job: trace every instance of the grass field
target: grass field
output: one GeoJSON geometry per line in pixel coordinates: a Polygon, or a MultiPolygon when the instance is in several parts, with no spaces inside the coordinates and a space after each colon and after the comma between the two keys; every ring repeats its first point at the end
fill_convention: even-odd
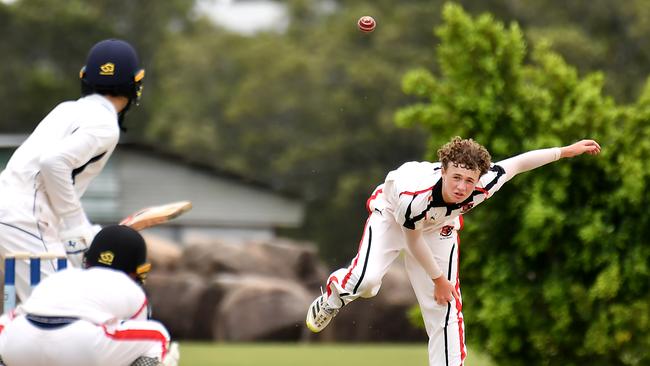
{"type": "MultiPolygon", "coordinates": [[[[227,366],[315,366],[350,365],[394,366],[398,365],[407,366],[424,366],[428,365],[426,343],[418,344],[353,344],[349,345],[335,344],[292,344],[260,343],[241,344],[221,343],[214,344],[185,342],[180,344],[181,359],[180,366],[206,366],[210,365],[227,366]]],[[[493,366],[485,356],[470,351],[464,366],[493,366]]]]}

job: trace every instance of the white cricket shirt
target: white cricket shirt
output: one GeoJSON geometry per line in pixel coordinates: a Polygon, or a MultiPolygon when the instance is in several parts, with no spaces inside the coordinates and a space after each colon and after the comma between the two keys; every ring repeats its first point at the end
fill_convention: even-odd
{"type": "MultiPolygon", "coordinates": [[[[112,103],[102,95],[94,94],[72,101],[66,101],[55,107],[40,123],[24,143],[14,152],[5,169],[0,175],[0,188],[4,192],[36,193],[35,190],[44,191],[48,199],[48,207],[57,217],[62,219],[84,217],[80,199],[92,179],[100,173],[117,145],[119,137],[118,115],[112,103]]],[[[81,222],[69,222],[66,229],[83,223],[81,222]]]]}
{"type": "Polygon", "coordinates": [[[405,163],[395,170],[389,172],[383,184],[378,187],[368,203],[368,210],[386,211],[393,215],[397,223],[407,228],[415,230],[431,231],[439,229],[451,220],[467,212],[490,197],[503,186],[503,184],[519,173],[531,170],[557,160],[561,158],[561,148],[549,148],[529,151],[492,164],[488,172],[481,176],[473,192],[465,201],[455,204],[446,204],[442,197],[441,162],[409,162],[405,163]]]}
{"type": "Polygon", "coordinates": [[[481,177],[473,192],[465,201],[455,204],[446,204],[442,197],[441,163],[421,162],[407,162],[395,170],[389,172],[381,189],[383,194],[377,199],[370,202],[370,210],[388,211],[399,224],[407,228],[427,231],[438,230],[451,220],[467,212],[477,205],[484,201],[498,190],[507,180],[504,169],[498,165],[492,165],[489,171],[481,177]]]}
{"type": "Polygon", "coordinates": [[[68,317],[76,317],[100,325],[111,322],[132,319],[146,320],[147,316],[147,306],[146,295],[140,286],[123,272],[103,267],[92,267],[88,269],[69,268],[49,276],[36,286],[34,290],[25,303],[18,307],[17,314],[31,314],[43,316],[68,317]]]}

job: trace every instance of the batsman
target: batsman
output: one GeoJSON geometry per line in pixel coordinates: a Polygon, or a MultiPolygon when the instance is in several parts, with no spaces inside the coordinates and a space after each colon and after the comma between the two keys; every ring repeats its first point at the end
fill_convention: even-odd
{"type": "MultiPolygon", "coordinates": [[[[125,116],[130,107],[139,101],[144,75],[135,50],[128,42],[115,39],[108,39],[95,44],[89,51],[85,65],[80,72],[82,98],[76,100],[62,102],[51,111],[13,154],[4,170],[0,174],[0,254],[23,253],[49,253],[67,256],[72,266],[80,267],[83,254],[100,228],[92,224],[85,213],[80,200],[90,183],[103,169],[117,145],[125,116]]],[[[29,271],[26,261],[16,263],[16,291],[20,300],[24,302],[29,288],[29,271]]],[[[43,278],[55,271],[55,263],[44,263],[41,269],[43,278]]]]}
{"type": "Polygon", "coordinates": [[[384,182],[376,188],[367,203],[369,213],[357,255],[348,267],[339,269],[330,275],[326,284],[326,292],[314,300],[308,310],[306,321],[308,328],[314,332],[322,331],[343,306],[360,297],[373,297],[379,292],[383,277],[395,259],[404,251],[406,270],[420,306],[429,340],[428,349],[430,366],[462,366],[467,353],[458,270],[458,232],[462,227],[462,215],[494,195],[504,184],[516,175],[558,160],[584,154],[598,154],[601,148],[595,140],[582,140],[567,146],[530,151],[492,164],[490,153],[474,140],[457,137],[438,150],[439,162],[408,162],[388,174],[384,182]]]}

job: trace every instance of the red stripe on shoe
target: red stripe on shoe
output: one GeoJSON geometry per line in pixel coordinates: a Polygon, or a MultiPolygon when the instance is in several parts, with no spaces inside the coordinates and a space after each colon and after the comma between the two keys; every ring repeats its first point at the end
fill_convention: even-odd
{"type": "Polygon", "coordinates": [[[330,278],[329,278],[326,286],[326,290],[328,298],[331,294],[331,289],[330,285],[334,282],[339,283],[339,282],[338,278],[334,276],[330,276],[330,278]]]}

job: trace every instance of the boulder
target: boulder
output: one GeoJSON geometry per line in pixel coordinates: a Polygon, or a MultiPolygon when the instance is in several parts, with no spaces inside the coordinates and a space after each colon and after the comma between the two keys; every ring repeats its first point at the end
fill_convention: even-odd
{"type": "Polygon", "coordinates": [[[320,293],[320,289],[330,272],[320,260],[314,247],[282,240],[239,243],[214,242],[186,245],[178,258],[173,251],[165,252],[152,249],[152,253],[172,253],[156,256],[156,263],[146,286],[155,319],[162,320],[174,338],[245,342],[250,341],[293,341],[300,340],[323,341],[425,341],[427,336],[424,330],[415,328],[409,323],[407,312],[417,302],[401,260],[393,264],[384,279],[378,295],[370,299],[361,298],[345,306],[330,326],[319,334],[310,333],[304,324],[307,308],[320,293]]]}
{"type": "Polygon", "coordinates": [[[147,245],[147,254],[148,260],[152,265],[152,269],[158,271],[170,271],[175,269],[182,255],[183,250],[180,244],[160,236],[144,232],[141,233],[147,245]]]}
{"type": "Polygon", "coordinates": [[[258,276],[238,276],[224,275],[217,278],[213,281],[219,284],[224,290],[225,295],[218,307],[218,312],[213,323],[213,339],[220,341],[233,341],[240,342],[269,340],[278,341],[295,341],[300,339],[303,333],[305,312],[310,302],[310,296],[303,287],[293,282],[258,276]]]}
{"type": "Polygon", "coordinates": [[[325,267],[320,261],[316,250],[313,246],[300,244],[291,244],[286,241],[264,241],[240,243],[229,243],[217,241],[190,244],[186,247],[180,259],[180,267],[207,276],[217,273],[246,274],[269,276],[296,281],[307,286],[317,285],[323,281],[328,273],[325,267]]]}
{"type": "Polygon", "coordinates": [[[152,312],[152,317],[160,321],[166,326],[173,338],[192,339],[207,339],[210,335],[210,331],[205,328],[205,321],[214,316],[214,311],[210,312],[205,310],[215,309],[219,298],[209,297],[208,284],[200,275],[185,271],[178,271],[174,272],[151,272],[145,286],[152,312]]]}

